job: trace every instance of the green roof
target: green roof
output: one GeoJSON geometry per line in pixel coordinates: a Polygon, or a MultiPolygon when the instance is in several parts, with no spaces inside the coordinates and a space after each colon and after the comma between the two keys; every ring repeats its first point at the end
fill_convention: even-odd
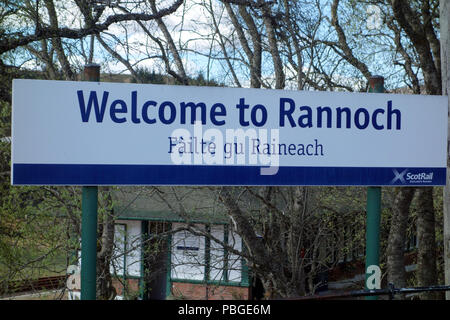
{"type": "Polygon", "coordinates": [[[115,202],[114,209],[117,219],[122,220],[145,220],[156,221],[179,222],[205,223],[224,224],[230,222],[224,206],[219,201],[217,197],[217,192],[209,188],[201,187],[121,187],[114,194],[115,202]]]}
{"type": "Polygon", "coordinates": [[[121,207],[115,207],[114,209],[117,215],[117,220],[145,220],[154,221],[177,222],[206,223],[223,224],[227,224],[229,221],[227,216],[221,215],[208,214],[196,212],[185,213],[187,214],[184,217],[174,212],[168,211],[159,211],[141,210],[129,209],[121,207]]]}

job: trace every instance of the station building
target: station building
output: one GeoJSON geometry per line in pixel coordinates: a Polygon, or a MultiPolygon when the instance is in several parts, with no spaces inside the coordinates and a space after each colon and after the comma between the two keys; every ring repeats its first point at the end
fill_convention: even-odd
{"type": "Polygon", "coordinates": [[[121,187],[117,193],[114,210],[116,218],[115,225],[115,247],[110,271],[113,276],[113,283],[120,297],[143,299],[192,299],[199,300],[232,299],[251,299],[251,286],[248,268],[244,259],[236,253],[244,250],[242,239],[235,233],[223,206],[219,202],[216,193],[206,188],[172,188],[168,187],[152,188],[121,187]]]}

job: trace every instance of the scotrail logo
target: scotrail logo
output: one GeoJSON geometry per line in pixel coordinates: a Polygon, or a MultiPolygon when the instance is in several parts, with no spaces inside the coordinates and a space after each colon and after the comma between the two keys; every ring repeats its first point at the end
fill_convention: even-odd
{"type": "Polygon", "coordinates": [[[399,181],[403,184],[422,184],[432,183],[433,179],[433,172],[423,172],[413,173],[409,172],[408,173],[409,169],[406,169],[400,172],[396,169],[393,169],[394,177],[391,181],[391,185],[399,181]]]}
{"type": "Polygon", "coordinates": [[[397,181],[399,180],[402,184],[405,184],[406,182],[404,176],[407,173],[408,169],[403,170],[400,174],[397,169],[393,169],[394,177],[391,181],[391,184],[393,184],[397,181]]]}

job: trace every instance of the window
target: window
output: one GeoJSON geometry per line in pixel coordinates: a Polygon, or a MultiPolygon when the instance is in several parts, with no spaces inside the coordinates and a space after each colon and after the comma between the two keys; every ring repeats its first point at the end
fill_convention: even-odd
{"type": "MultiPolygon", "coordinates": [[[[241,257],[228,251],[219,243],[204,236],[195,235],[187,231],[183,230],[173,234],[172,241],[171,270],[171,278],[179,280],[189,280],[223,282],[241,282],[242,276],[242,268],[241,257]]],[[[201,225],[197,225],[198,228],[206,229],[212,236],[220,241],[227,243],[235,249],[241,252],[241,238],[237,235],[229,231],[227,226],[221,225],[215,225],[208,227],[201,225]]],[[[173,229],[184,227],[184,223],[173,223],[173,229]]]]}
{"type": "Polygon", "coordinates": [[[114,229],[114,245],[113,258],[111,262],[110,269],[111,274],[114,274],[124,276],[124,268],[126,264],[126,224],[115,224],[114,229]]]}
{"type": "MultiPolygon", "coordinates": [[[[196,236],[185,230],[174,233],[172,240],[172,248],[171,263],[172,269],[171,274],[172,278],[198,280],[203,280],[205,276],[205,241],[204,237],[196,236]]],[[[184,226],[184,224],[176,223],[172,225],[174,229],[176,229],[184,226]]]]}
{"type": "Polygon", "coordinates": [[[125,222],[115,224],[114,229],[114,249],[110,269],[111,274],[114,274],[120,276],[130,276],[139,277],[141,270],[141,240],[140,221],[123,221],[125,222]]]}

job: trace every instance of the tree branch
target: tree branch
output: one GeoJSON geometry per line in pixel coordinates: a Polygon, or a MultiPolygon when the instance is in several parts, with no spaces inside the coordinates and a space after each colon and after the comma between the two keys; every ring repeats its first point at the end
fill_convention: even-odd
{"type": "Polygon", "coordinates": [[[169,7],[158,11],[152,14],[137,13],[115,14],[108,17],[106,19],[103,23],[99,23],[88,25],[84,28],[77,29],[67,28],[54,28],[54,26],[42,27],[38,31],[33,34],[24,35],[22,32],[18,32],[0,35],[0,54],[7,52],[35,41],[56,37],[60,38],[79,39],[92,34],[97,34],[108,29],[108,27],[115,23],[132,20],[137,21],[146,21],[158,19],[175,12],[183,2],[183,0],[177,0],[169,7]]]}

